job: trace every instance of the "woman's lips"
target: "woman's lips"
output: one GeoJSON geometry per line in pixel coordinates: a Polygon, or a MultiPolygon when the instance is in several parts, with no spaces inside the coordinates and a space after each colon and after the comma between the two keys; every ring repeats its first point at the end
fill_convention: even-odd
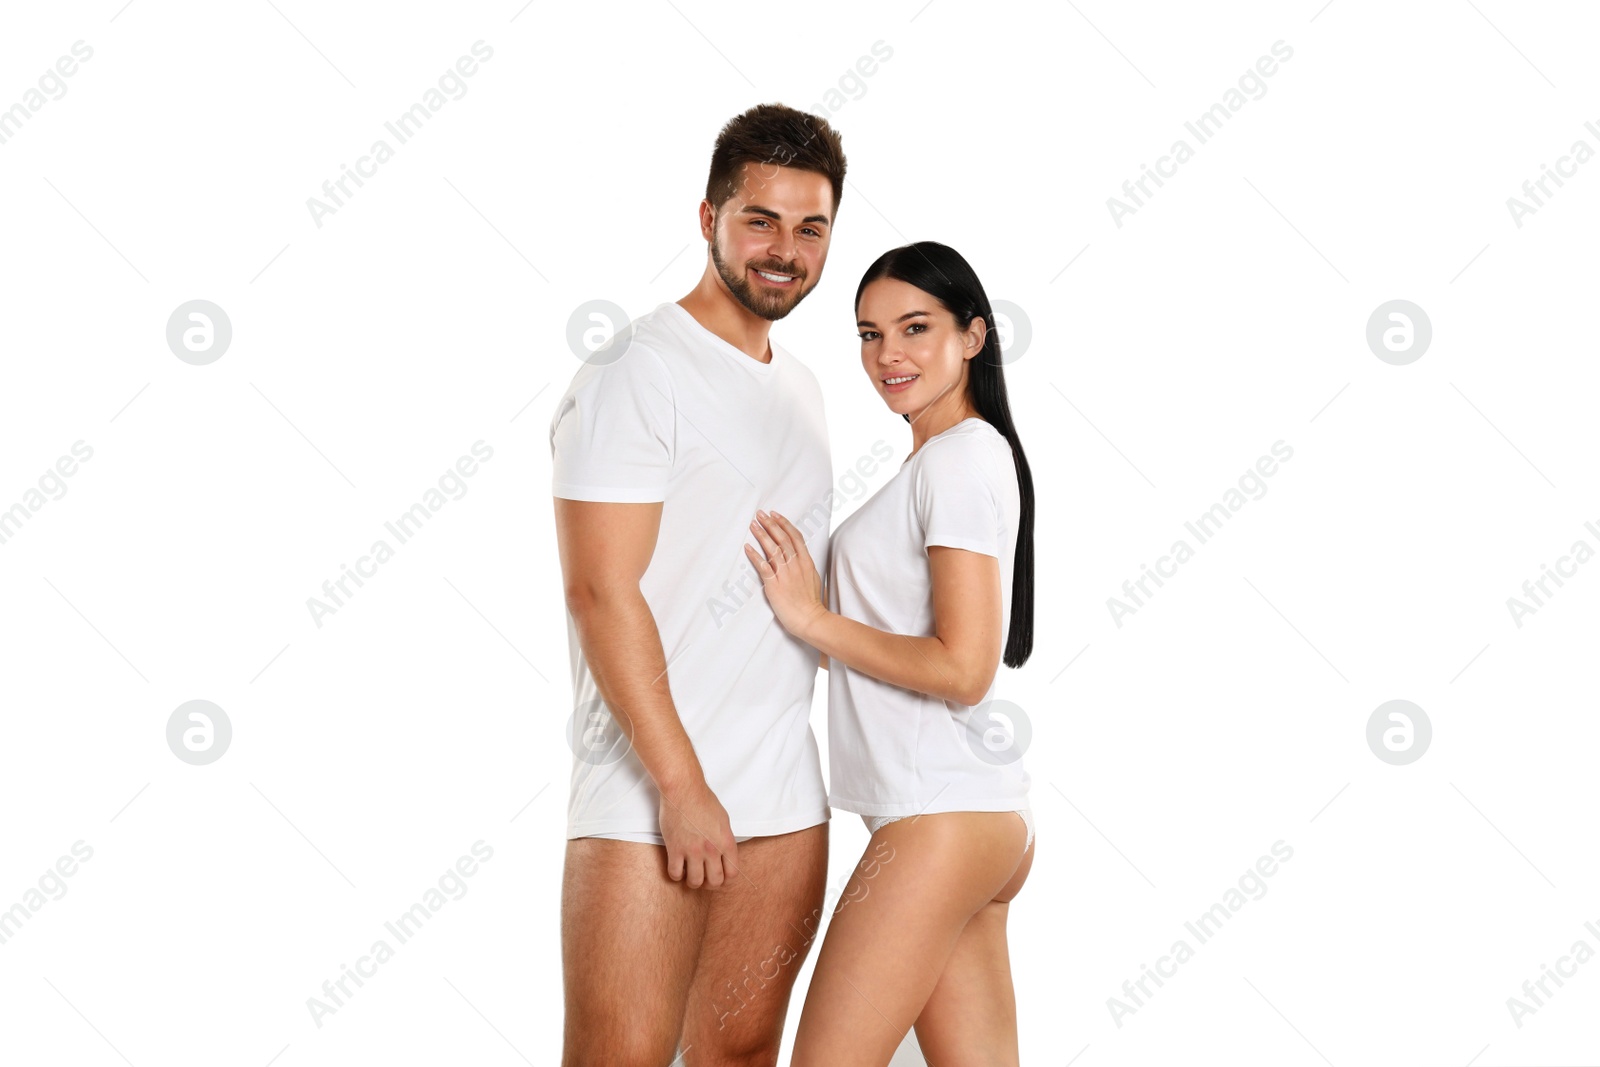
{"type": "MultiPolygon", "coordinates": [[[[884,387],[886,392],[895,393],[903,391],[910,388],[921,376],[917,376],[908,381],[901,382],[897,384],[890,384],[885,380],[884,387]]],[[[905,377],[903,376],[891,376],[894,377],[905,377]]]]}

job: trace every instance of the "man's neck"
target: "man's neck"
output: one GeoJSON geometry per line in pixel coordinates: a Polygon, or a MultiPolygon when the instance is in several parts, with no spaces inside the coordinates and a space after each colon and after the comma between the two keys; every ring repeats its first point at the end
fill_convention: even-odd
{"type": "Polygon", "coordinates": [[[716,285],[715,281],[707,277],[696,288],[676,302],[707,330],[758,362],[770,364],[772,357],[768,335],[771,322],[752,313],[716,285]]]}

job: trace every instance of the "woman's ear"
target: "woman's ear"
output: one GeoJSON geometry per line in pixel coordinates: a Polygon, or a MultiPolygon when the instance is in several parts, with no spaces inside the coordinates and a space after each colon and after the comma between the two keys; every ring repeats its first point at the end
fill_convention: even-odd
{"type": "Polygon", "coordinates": [[[987,327],[985,319],[981,316],[974,316],[963,336],[965,348],[963,359],[970,359],[982,351],[986,339],[987,327]]]}

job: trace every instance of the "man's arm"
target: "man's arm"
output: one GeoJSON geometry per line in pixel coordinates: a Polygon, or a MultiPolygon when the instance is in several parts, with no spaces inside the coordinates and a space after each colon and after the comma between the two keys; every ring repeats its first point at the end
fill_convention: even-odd
{"type": "Polygon", "coordinates": [[[618,723],[661,794],[661,832],[666,842],[669,878],[715,889],[737,873],[736,846],[726,811],[706,784],[703,770],[671,699],[659,630],[638,585],[654,553],[663,503],[621,503],[580,501],[554,498],[556,527],[566,604],[572,615],[583,652],[603,700],[616,712],[618,723]]]}

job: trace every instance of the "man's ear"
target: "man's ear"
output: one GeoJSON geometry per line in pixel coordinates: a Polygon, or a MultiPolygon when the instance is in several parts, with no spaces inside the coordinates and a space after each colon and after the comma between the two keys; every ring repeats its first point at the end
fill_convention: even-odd
{"type": "Polygon", "coordinates": [[[699,211],[700,226],[703,239],[709,243],[715,240],[716,210],[707,199],[700,202],[699,211]]]}

